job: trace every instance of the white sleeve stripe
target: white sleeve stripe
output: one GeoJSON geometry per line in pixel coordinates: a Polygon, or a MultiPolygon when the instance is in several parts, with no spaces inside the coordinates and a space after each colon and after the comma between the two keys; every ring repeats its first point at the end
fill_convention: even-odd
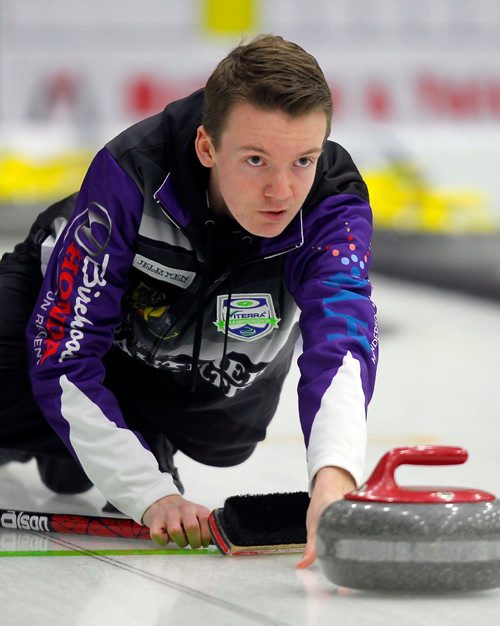
{"type": "Polygon", "coordinates": [[[310,490],[312,490],[315,475],[322,467],[331,466],[340,467],[350,472],[358,486],[362,483],[365,462],[367,431],[364,393],[362,387],[360,365],[349,351],[345,356],[342,364],[322,399],[321,405],[312,425],[307,454],[307,460],[310,490]]]}
{"type": "Polygon", "coordinates": [[[101,409],[64,375],[60,378],[61,394],[61,414],[68,423],[70,430],[70,441],[87,476],[111,503],[140,524],[144,512],[152,503],[164,496],[179,493],[170,474],[160,472],[157,461],[151,451],[145,449],[130,430],[118,427],[114,422],[108,419],[101,409]]]}

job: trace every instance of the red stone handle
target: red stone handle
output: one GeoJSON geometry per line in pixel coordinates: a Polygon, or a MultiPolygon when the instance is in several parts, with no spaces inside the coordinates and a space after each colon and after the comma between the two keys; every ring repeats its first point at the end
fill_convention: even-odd
{"type": "Polygon", "coordinates": [[[397,484],[394,475],[396,469],[402,464],[419,465],[443,465],[462,464],[467,460],[468,454],[466,450],[460,447],[450,446],[430,446],[401,447],[392,449],[383,456],[370,477],[364,485],[357,490],[347,494],[345,498],[349,500],[388,502],[425,503],[444,503],[494,501],[495,496],[482,490],[444,487],[404,487],[397,484]]]}

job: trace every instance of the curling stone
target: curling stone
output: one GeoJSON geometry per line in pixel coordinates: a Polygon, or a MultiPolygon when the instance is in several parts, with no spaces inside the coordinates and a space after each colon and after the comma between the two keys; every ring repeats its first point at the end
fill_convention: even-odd
{"type": "Polygon", "coordinates": [[[444,465],[464,463],[469,455],[463,448],[447,446],[417,446],[396,448],[388,452],[380,461],[366,484],[326,508],[320,519],[317,536],[317,556],[323,570],[328,579],[340,586],[366,590],[433,592],[488,589],[500,586],[500,504],[491,493],[475,489],[432,487],[402,487],[395,482],[394,472],[401,464],[422,465],[444,465]]]}

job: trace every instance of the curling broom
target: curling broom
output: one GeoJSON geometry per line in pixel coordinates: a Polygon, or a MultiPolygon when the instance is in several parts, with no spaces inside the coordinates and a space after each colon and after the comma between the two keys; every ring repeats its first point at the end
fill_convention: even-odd
{"type": "MultiPolygon", "coordinates": [[[[223,508],[216,509],[209,515],[209,526],[213,542],[223,555],[243,555],[299,552],[303,550],[306,540],[306,528],[305,521],[309,497],[305,492],[234,496],[226,499],[223,508]]],[[[8,509],[0,509],[0,528],[25,531],[136,539],[150,539],[149,527],[138,524],[129,518],[36,512],[8,509]]]]}

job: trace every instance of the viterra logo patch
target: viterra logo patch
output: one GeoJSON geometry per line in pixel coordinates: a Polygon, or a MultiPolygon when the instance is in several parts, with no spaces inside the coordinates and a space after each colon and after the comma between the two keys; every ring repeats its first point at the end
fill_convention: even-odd
{"type": "Polygon", "coordinates": [[[280,320],[276,315],[271,294],[233,294],[229,304],[228,295],[217,296],[217,318],[214,323],[218,331],[224,333],[227,327],[228,336],[238,340],[249,342],[262,338],[278,328],[280,320]]]}

